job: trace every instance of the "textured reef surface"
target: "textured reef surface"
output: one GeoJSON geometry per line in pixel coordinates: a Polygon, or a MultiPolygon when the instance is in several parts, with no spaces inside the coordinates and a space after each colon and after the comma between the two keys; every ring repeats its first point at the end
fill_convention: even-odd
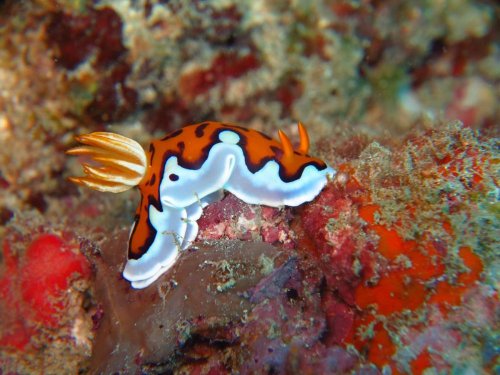
{"type": "Polygon", "coordinates": [[[284,374],[351,373],[355,374],[496,373],[500,370],[499,242],[500,224],[499,184],[500,8],[495,1],[450,0],[446,2],[258,0],[169,1],[153,0],[121,1],[0,0],[0,374],[73,373],[284,374]],[[314,201],[296,208],[275,208],[246,204],[230,194],[205,208],[195,246],[183,253],[174,267],[149,288],[135,291],[122,276],[129,231],[139,196],[136,190],[114,195],[79,189],[65,179],[80,173],[78,163],[63,153],[74,144],[73,135],[102,130],[115,131],[147,145],[149,141],[179,127],[206,120],[233,122],[273,135],[281,127],[297,142],[296,120],[307,124],[314,153],[339,171],[314,201]]]}

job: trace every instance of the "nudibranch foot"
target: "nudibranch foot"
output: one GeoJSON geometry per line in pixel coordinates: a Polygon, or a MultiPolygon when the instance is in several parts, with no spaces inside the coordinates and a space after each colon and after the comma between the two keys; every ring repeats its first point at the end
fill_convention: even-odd
{"type": "Polygon", "coordinates": [[[141,193],[141,202],[138,208],[129,241],[128,259],[123,272],[123,277],[131,282],[132,287],[140,289],[149,286],[173,265],[181,251],[188,248],[196,238],[198,231],[197,219],[201,218],[203,207],[222,198],[225,189],[247,203],[274,206],[296,206],[314,199],[336,172],[320,159],[308,155],[309,139],[305,127],[299,122],[298,127],[300,143],[296,150],[284,132],[279,132],[280,142],[257,131],[233,125],[214,122],[205,122],[185,127],[151,143],[147,154],[136,141],[111,133],[94,133],[76,138],[84,145],[68,151],[69,154],[89,156],[98,166],[84,164],[85,177],[72,177],[72,181],[96,190],[115,192],[123,191],[137,185],[141,193]]]}
{"type": "Polygon", "coordinates": [[[163,273],[160,269],[168,268],[174,263],[178,256],[180,250],[184,235],[187,229],[187,213],[186,209],[165,209],[159,212],[154,206],[150,206],[149,219],[156,232],[154,239],[149,247],[147,252],[138,259],[129,259],[126,264],[123,273],[124,278],[132,282],[144,282],[153,278],[159,273],[163,273]]]}
{"type": "Polygon", "coordinates": [[[223,196],[223,190],[219,190],[201,198],[186,208],[180,208],[163,207],[162,213],[151,205],[149,217],[152,225],[156,231],[156,236],[147,253],[138,259],[129,259],[123,272],[124,278],[130,281],[134,288],[143,288],[149,285],[174,264],[180,251],[188,248],[195,239],[198,233],[198,227],[197,220],[201,217],[203,208],[213,202],[220,200],[223,196]]]}

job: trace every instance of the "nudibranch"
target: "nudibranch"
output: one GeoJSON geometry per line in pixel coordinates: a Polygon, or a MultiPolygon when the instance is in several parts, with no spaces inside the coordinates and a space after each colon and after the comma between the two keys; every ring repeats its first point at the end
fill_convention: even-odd
{"type": "Polygon", "coordinates": [[[85,176],[69,178],[73,182],[100,191],[117,193],[138,186],[142,196],[129,237],[128,259],[123,272],[124,278],[130,281],[133,288],[146,288],[174,264],[181,250],[188,248],[195,239],[198,232],[197,222],[205,206],[222,198],[225,189],[247,203],[271,206],[296,206],[314,199],[336,172],[322,160],[308,155],[309,138],[304,126],[299,122],[300,145],[294,149],[290,140],[281,130],[279,134],[280,142],[258,131],[238,126],[214,122],[205,122],[184,127],[152,142],[147,152],[135,141],[115,133],[97,132],[75,138],[83,145],[67,151],[71,155],[84,155],[94,161],[93,165],[83,163],[85,176]]]}

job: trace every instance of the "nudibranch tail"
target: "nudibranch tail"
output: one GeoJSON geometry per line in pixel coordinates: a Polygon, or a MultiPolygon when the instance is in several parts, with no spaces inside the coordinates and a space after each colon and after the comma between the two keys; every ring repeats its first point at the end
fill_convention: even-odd
{"type": "Polygon", "coordinates": [[[140,144],[133,140],[115,133],[103,132],[96,132],[76,137],[77,141],[84,145],[68,150],[66,154],[87,156],[100,165],[94,166],[84,163],[82,164],[85,176],[81,177],[70,177],[69,180],[75,183],[100,191],[117,193],[125,191],[139,184],[145,175],[147,166],[147,159],[144,151],[140,144]]]}

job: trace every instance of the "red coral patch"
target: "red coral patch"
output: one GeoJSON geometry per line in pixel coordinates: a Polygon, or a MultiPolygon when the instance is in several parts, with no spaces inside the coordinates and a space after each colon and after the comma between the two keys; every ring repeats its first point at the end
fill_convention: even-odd
{"type": "Polygon", "coordinates": [[[0,280],[0,309],[3,318],[0,324],[0,345],[21,349],[25,348],[30,341],[30,337],[36,333],[40,326],[51,328],[57,328],[61,323],[62,315],[68,303],[66,292],[71,282],[76,278],[90,278],[90,269],[86,259],[82,254],[72,251],[73,247],[54,234],[42,234],[31,243],[23,256],[19,257],[12,253],[10,244],[6,239],[3,244],[4,267],[0,280]]]}
{"type": "Polygon", "coordinates": [[[122,22],[120,16],[112,9],[108,7],[104,7],[98,10],[89,9],[87,15],[73,15],[62,12],[53,13],[47,28],[48,43],[56,48],[57,63],[67,69],[71,70],[75,68],[94,52],[96,55],[96,66],[105,66],[114,63],[126,50],[121,40],[122,22]]]}
{"type": "Polygon", "coordinates": [[[260,64],[256,57],[252,54],[248,54],[243,56],[238,56],[235,52],[220,53],[213,61],[211,67],[207,69],[200,69],[183,74],[180,79],[179,86],[180,94],[184,101],[188,102],[219,84],[225,85],[229,79],[240,77],[250,71],[258,68],[260,64]]]}

